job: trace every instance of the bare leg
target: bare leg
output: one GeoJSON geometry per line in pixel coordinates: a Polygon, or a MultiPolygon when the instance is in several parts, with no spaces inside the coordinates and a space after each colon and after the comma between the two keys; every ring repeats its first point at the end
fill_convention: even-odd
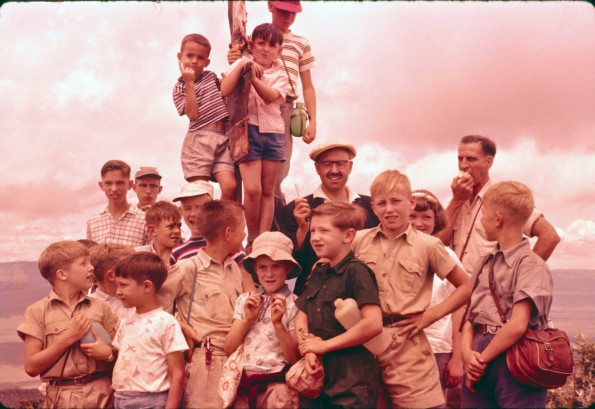
{"type": "Polygon", "coordinates": [[[243,180],[244,196],[244,200],[245,214],[248,231],[248,245],[258,235],[260,219],[260,213],[262,189],[261,184],[262,160],[255,160],[240,163],[240,172],[243,180]]]}
{"type": "Polygon", "coordinates": [[[259,234],[266,231],[270,231],[273,219],[275,200],[274,202],[275,183],[277,174],[280,164],[278,161],[262,160],[261,181],[260,213],[259,234]]]}
{"type": "Polygon", "coordinates": [[[216,181],[219,183],[221,191],[221,200],[236,200],[236,195],[237,185],[236,180],[235,173],[230,171],[220,171],[213,175],[216,181]]]}

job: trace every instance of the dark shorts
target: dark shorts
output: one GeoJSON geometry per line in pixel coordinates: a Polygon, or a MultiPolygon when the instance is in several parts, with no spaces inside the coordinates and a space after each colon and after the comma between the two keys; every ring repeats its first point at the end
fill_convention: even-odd
{"type": "MultiPolygon", "coordinates": [[[[475,389],[479,392],[476,394],[472,393],[464,386],[466,375],[464,377],[461,398],[461,408],[491,408],[495,407],[508,408],[545,408],[547,399],[547,390],[535,388],[523,385],[513,378],[508,369],[506,362],[506,354],[502,353],[489,363],[483,376],[479,382],[475,385],[475,389]]],[[[487,333],[485,334],[475,334],[473,341],[472,349],[480,352],[484,350],[495,335],[487,333]]]]}
{"type": "Polygon", "coordinates": [[[282,162],[286,160],[285,151],[285,138],[284,134],[268,133],[260,133],[258,126],[248,124],[249,154],[243,161],[263,160],[278,161],[282,162]]]}

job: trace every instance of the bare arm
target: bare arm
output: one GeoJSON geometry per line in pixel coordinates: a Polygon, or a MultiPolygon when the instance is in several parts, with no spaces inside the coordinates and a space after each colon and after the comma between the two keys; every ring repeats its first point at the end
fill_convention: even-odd
{"type": "Polygon", "coordinates": [[[309,124],[305,131],[304,136],[301,138],[308,144],[315,140],[316,136],[317,121],[316,110],[316,96],[315,89],[313,85],[310,70],[300,72],[300,78],[302,85],[302,90],[306,109],[310,116],[309,124]]]}
{"type": "MultiPolygon", "coordinates": [[[[308,329],[307,316],[304,312],[300,310],[297,314],[295,320],[295,335],[298,340],[301,341],[307,337],[309,337],[308,329]]],[[[306,368],[311,375],[313,375],[322,370],[322,366],[318,362],[316,354],[311,352],[302,353],[306,362],[306,368]]]]}
{"type": "Polygon", "coordinates": [[[278,90],[269,86],[261,79],[253,75],[252,81],[252,85],[258,94],[263,100],[267,104],[272,103],[280,98],[281,94],[278,90]]]}
{"type": "Polygon", "coordinates": [[[248,296],[244,305],[244,320],[234,320],[224,343],[224,349],[227,354],[233,353],[243,342],[246,335],[249,331],[256,320],[263,307],[260,296],[258,293],[253,293],[248,296]]]}
{"type": "Polygon", "coordinates": [[[168,376],[170,380],[170,386],[168,393],[165,407],[168,409],[177,409],[179,406],[184,388],[185,365],[183,353],[182,351],[176,351],[166,355],[168,367],[168,376]]]}
{"type": "Polygon", "coordinates": [[[534,246],[533,251],[545,261],[547,261],[560,241],[561,240],[554,227],[542,216],[536,220],[531,229],[532,235],[538,238],[534,246]]]}
{"type": "Polygon", "coordinates": [[[24,341],[24,364],[26,373],[32,377],[37,376],[50,368],[69,348],[74,343],[81,339],[91,328],[91,323],[87,318],[82,315],[77,315],[71,319],[67,328],[51,345],[44,349],[43,341],[37,338],[27,335],[24,341]]]}
{"type": "Polygon", "coordinates": [[[245,60],[237,64],[227,75],[222,78],[221,83],[221,92],[222,96],[226,97],[232,94],[238,83],[241,74],[244,68],[247,64],[251,64],[249,60],[245,60]]]}
{"type": "Polygon", "coordinates": [[[275,294],[273,302],[271,306],[271,320],[285,358],[291,364],[297,362],[300,356],[297,346],[297,338],[294,332],[289,332],[281,320],[286,312],[286,299],[283,295],[275,294]]]}
{"type": "Polygon", "coordinates": [[[465,308],[462,307],[452,313],[452,355],[445,369],[445,378],[447,387],[455,387],[459,385],[462,379],[463,373],[463,368],[461,351],[462,337],[462,332],[459,331],[460,326],[464,313],[465,308]]]}
{"type": "Polygon", "coordinates": [[[367,304],[361,307],[362,318],[358,323],[343,333],[327,340],[323,340],[318,337],[308,338],[299,342],[299,347],[302,354],[309,352],[318,354],[322,354],[363,344],[382,332],[382,315],[379,305],[367,304]]]}
{"type": "Polygon", "coordinates": [[[188,118],[192,121],[196,120],[199,116],[198,100],[195,92],[194,87],[195,73],[191,67],[185,67],[180,60],[179,67],[184,81],[185,89],[185,106],[184,111],[188,118]]]}

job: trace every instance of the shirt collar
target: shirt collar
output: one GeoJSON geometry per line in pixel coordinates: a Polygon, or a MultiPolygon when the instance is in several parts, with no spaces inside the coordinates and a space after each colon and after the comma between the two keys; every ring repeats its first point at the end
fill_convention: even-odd
{"type": "MultiPolygon", "coordinates": [[[[313,197],[316,198],[321,198],[325,200],[325,202],[330,200],[327,195],[326,195],[322,189],[322,184],[320,184],[315,190],[313,193],[313,197]]],[[[346,185],[345,188],[348,194],[348,199],[350,203],[353,203],[356,199],[360,198],[359,194],[352,190],[346,185]]]]}
{"type": "Polygon", "coordinates": [[[494,256],[498,253],[502,254],[504,260],[508,267],[512,266],[518,258],[526,254],[530,249],[530,245],[529,241],[526,237],[522,237],[524,238],[518,244],[513,247],[503,251],[499,249],[498,245],[496,249],[489,253],[494,256]]]}
{"type": "MultiPolygon", "coordinates": [[[[214,263],[218,264],[217,261],[213,260],[204,250],[204,248],[200,248],[196,254],[196,256],[206,269],[207,268],[212,264],[214,263]]],[[[233,261],[228,254],[223,261],[222,265],[224,267],[228,264],[232,263],[233,261]]]]}
{"type": "Polygon", "coordinates": [[[322,269],[319,272],[324,273],[332,269],[336,274],[341,275],[345,272],[345,270],[350,263],[355,257],[353,251],[350,251],[342,260],[333,267],[328,263],[328,261],[321,264],[322,269]]]}
{"type": "MultiPolygon", "coordinates": [[[[57,300],[63,303],[65,303],[64,302],[52,288],[49,295],[49,299],[50,301],[57,300]]],[[[82,292],[80,292],[79,299],[76,304],[79,304],[84,301],[89,302],[90,300],[87,295],[86,295],[82,292]]]]}
{"type": "MultiPolygon", "coordinates": [[[[412,246],[413,244],[413,235],[418,233],[412,227],[409,223],[405,231],[404,231],[393,239],[394,240],[399,239],[397,238],[403,237],[408,244],[412,246]]],[[[372,229],[372,233],[375,238],[381,235],[388,240],[390,240],[384,232],[382,228],[382,223],[378,226],[372,229]]]]}

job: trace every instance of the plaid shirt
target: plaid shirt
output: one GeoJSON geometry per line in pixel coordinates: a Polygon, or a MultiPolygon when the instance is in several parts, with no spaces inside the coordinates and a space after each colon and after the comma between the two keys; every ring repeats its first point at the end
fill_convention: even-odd
{"type": "Polygon", "coordinates": [[[118,220],[114,220],[107,208],[102,212],[91,217],[87,222],[87,239],[93,240],[100,244],[109,243],[121,244],[134,247],[144,245],[150,243],[150,236],[146,228],[145,213],[136,206],[130,205],[128,209],[118,220]]]}

